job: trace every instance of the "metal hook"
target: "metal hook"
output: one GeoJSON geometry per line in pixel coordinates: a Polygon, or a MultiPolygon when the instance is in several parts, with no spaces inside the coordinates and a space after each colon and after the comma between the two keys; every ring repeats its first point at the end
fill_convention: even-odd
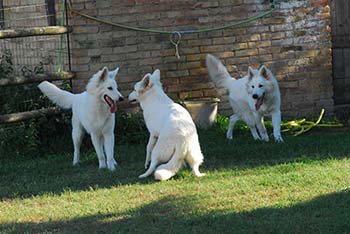
{"type": "Polygon", "coordinates": [[[171,34],[170,41],[175,47],[176,53],[175,52],[175,57],[178,59],[180,59],[179,50],[178,51],[178,46],[181,40],[181,33],[177,31],[175,31],[171,34]]]}

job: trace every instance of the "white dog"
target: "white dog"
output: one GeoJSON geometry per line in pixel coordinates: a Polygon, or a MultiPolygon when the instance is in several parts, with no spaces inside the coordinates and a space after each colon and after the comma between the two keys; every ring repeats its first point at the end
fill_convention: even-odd
{"type": "Polygon", "coordinates": [[[192,167],[192,171],[195,176],[203,176],[204,174],[200,173],[199,168],[203,161],[203,156],[201,152],[195,125],[188,111],[180,105],[175,103],[164,93],[160,79],[160,72],[157,68],[153,74],[146,74],[142,80],[135,84],[134,91],[129,94],[129,102],[134,103],[139,102],[143,111],[144,118],[150,135],[146,153],[145,169],[150,161],[149,169],[143,174],[138,177],[141,178],[147,177],[155,171],[154,175],[156,180],[166,180],[174,176],[186,161],[192,167]],[[155,169],[159,163],[164,163],[155,169]]]}
{"type": "Polygon", "coordinates": [[[90,80],[87,86],[87,91],[79,94],[75,94],[59,89],[54,85],[46,81],[42,82],[38,87],[51,101],[63,108],[68,109],[72,108],[72,135],[74,146],[74,152],[73,165],[75,165],[79,162],[80,152],[80,147],[85,131],[91,135],[92,142],[97,154],[99,162],[99,168],[107,168],[112,171],[115,170],[116,162],[114,158],[114,141],[115,113],[117,109],[116,102],[123,100],[123,96],[119,93],[117,84],[115,78],[118,72],[119,68],[109,72],[105,66],[102,71],[97,72],[90,80]],[[107,163],[104,153],[105,150],[107,158],[107,163]]]}
{"type": "Polygon", "coordinates": [[[232,139],[233,130],[235,123],[239,120],[243,120],[249,127],[253,138],[261,140],[268,141],[269,139],[264,123],[264,116],[272,116],[273,134],[276,142],[283,142],[280,131],[281,118],[280,105],[280,93],[277,81],[271,71],[264,66],[257,70],[248,67],[248,74],[244,77],[240,79],[236,79],[231,77],[221,62],[212,55],[208,54],[206,60],[209,76],[217,87],[229,89],[229,101],[234,113],[230,118],[229,127],[227,133],[227,138],[232,139]],[[260,133],[257,132],[256,127],[260,133]]]}

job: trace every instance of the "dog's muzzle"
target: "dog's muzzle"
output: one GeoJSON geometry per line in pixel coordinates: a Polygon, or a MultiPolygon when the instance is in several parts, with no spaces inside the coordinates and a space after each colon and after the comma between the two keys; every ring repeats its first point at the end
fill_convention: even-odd
{"type": "Polygon", "coordinates": [[[257,94],[255,94],[253,95],[253,99],[257,100],[256,101],[255,105],[256,111],[259,111],[260,107],[263,105],[265,93],[262,93],[264,94],[260,97],[259,98],[257,94]]]}

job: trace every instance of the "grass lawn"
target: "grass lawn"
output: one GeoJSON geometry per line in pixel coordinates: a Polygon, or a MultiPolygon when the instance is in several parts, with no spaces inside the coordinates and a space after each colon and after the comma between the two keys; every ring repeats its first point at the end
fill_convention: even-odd
{"type": "Polygon", "coordinates": [[[92,149],[85,149],[81,157],[83,161],[79,167],[71,167],[72,153],[70,144],[64,152],[51,153],[47,152],[36,155],[21,155],[14,157],[0,157],[0,233],[68,233],[246,233],[350,233],[350,131],[336,131],[314,130],[298,137],[284,134],[284,144],[255,142],[247,131],[241,130],[235,132],[234,141],[226,141],[224,132],[217,127],[206,131],[200,131],[200,140],[206,163],[200,169],[208,174],[202,178],[194,178],[187,167],[171,180],[157,183],[152,177],[141,181],[137,176],[144,172],[145,144],[116,145],[116,157],[119,165],[116,171],[112,173],[106,170],[98,170],[97,157],[92,149]]]}

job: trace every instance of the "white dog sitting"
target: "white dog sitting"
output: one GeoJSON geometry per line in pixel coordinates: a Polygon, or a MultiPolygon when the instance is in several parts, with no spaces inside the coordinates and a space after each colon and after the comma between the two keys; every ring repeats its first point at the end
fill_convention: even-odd
{"type": "Polygon", "coordinates": [[[204,174],[200,173],[199,168],[203,161],[203,156],[201,151],[196,128],[194,123],[188,111],[180,105],[175,103],[164,93],[160,79],[160,72],[157,68],[154,73],[145,75],[142,80],[135,84],[134,91],[129,94],[129,102],[134,103],[139,102],[143,111],[144,118],[148,129],[150,133],[150,137],[147,147],[145,169],[150,162],[148,170],[143,174],[138,177],[141,178],[147,177],[155,171],[154,175],[156,180],[166,180],[174,176],[186,161],[192,167],[192,171],[195,176],[203,176],[204,174]],[[164,163],[155,169],[159,163],[164,163]]]}
{"type": "Polygon", "coordinates": [[[92,142],[98,157],[99,163],[99,168],[107,168],[112,171],[115,170],[116,162],[114,158],[114,132],[115,122],[116,102],[124,100],[122,96],[119,92],[115,78],[118,72],[119,68],[109,72],[105,66],[103,70],[93,75],[87,86],[87,91],[79,94],[74,94],[60,89],[54,85],[46,81],[42,82],[38,87],[51,101],[63,108],[68,109],[72,108],[72,135],[74,146],[74,154],[73,165],[75,165],[79,162],[80,154],[80,147],[85,131],[91,135],[92,142]],[[107,164],[104,152],[105,151],[107,158],[107,164]]]}

